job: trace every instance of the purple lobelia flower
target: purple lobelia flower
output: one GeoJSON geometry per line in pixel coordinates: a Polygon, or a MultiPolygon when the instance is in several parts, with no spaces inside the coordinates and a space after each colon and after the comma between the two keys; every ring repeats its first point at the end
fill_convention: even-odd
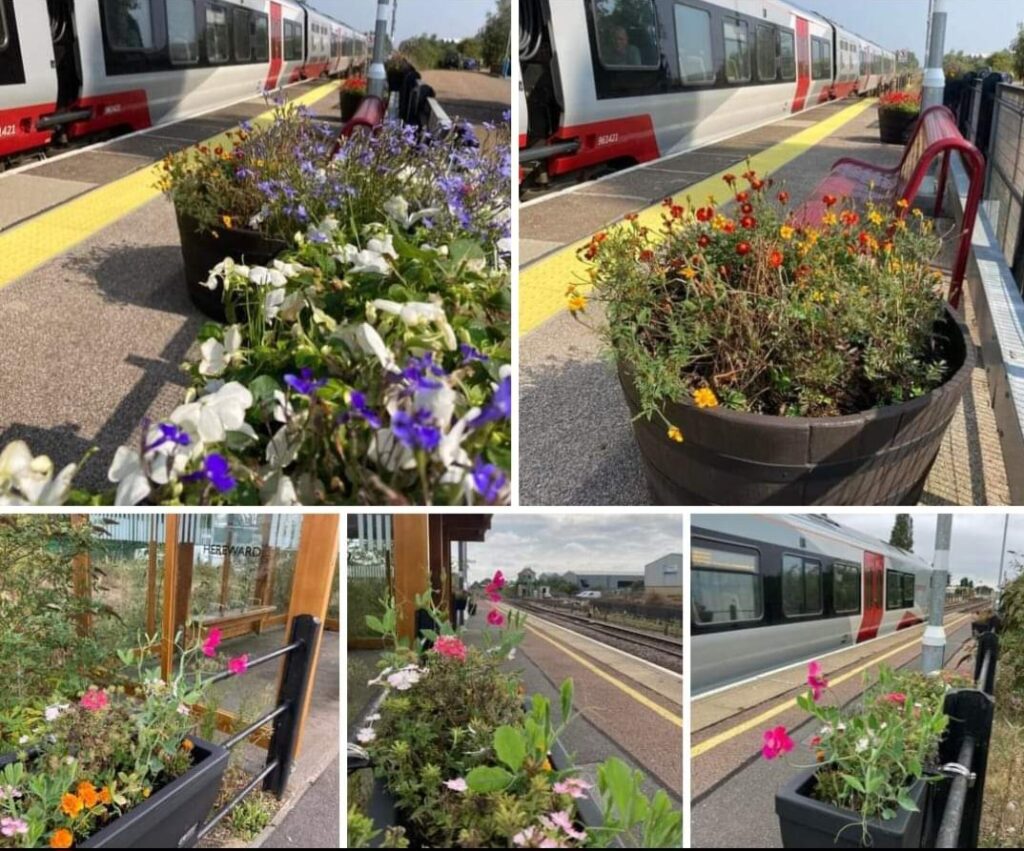
{"type": "Polygon", "coordinates": [[[423,449],[427,451],[433,451],[440,444],[441,432],[435,425],[430,411],[423,409],[417,409],[413,415],[400,409],[392,416],[391,427],[396,439],[406,446],[412,449],[423,449]]]}
{"type": "Polygon", "coordinates": [[[463,363],[467,364],[475,362],[486,363],[490,359],[476,348],[469,344],[463,343],[458,347],[463,358],[463,363]]]}
{"type": "Polygon", "coordinates": [[[353,412],[367,423],[372,429],[380,429],[382,425],[380,417],[367,405],[364,393],[357,391],[353,391],[350,395],[350,407],[353,412]]]}
{"type": "Polygon", "coordinates": [[[411,385],[413,390],[428,390],[440,388],[443,384],[436,379],[447,374],[441,365],[433,361],[433,352],[428,352],[421,357],[409,356],[406,366],[400,376],[411,385]]]}
{"type": "Polygon", "coordinates": [[[300,370],[298,375],[289,373],[284,375],[284,382],[297,393],[309,397],[313,396],[319,389],[326,385],[328,379],[315,379],[311,368],[305,367],[300,370]]]}
{"type": "Polygon", "coordinates": [[[470,421],[469,425],[474,428],[478,428],[490,422],[495,422],[507,419],[511,416],[511,376],[506,376],[500,383],[490,401],[476,418],[470,421]]]}
{"type": "Polygon", "coordinates": [[[168,443],[172,443],[178,446],[188,446],[190,443],[190,438],[188,434],[173,424],[171,423],[160,423],[157,427],[159,433],[150,444],[145,447],[146,452],[153,451],[164,446],[168,443]]]}
{"type": "Polygon", "coordinates": [[[187,476],[182,477],[182,481],[195,481],[206,480],[215,487],[219,492],[224,493],[234,489],[237,485],[237,481],[230,471],[230,465],[226,458],[218,453],[212,453],[203,458],[203,464],[201,469],[187,476]]]}
{"type": "Polygon", "coordinates": [[[474,488],[488,504],[492,504],[498,500],[507,482],[507,475],[496,465],[488,463],[481,457],[475,463],[471,475],[474,488]]]}

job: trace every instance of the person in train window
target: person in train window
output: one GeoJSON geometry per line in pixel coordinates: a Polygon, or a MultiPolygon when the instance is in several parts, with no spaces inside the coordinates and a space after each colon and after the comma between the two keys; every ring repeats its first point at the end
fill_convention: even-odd
{"type": "Polygon", "coordinates": [[[106,0],[105,5],[110,44],[118,49],[143,49],[150,46],[151,39],[144,38],[140,19],[148,19],[148,8],[149,0],[106,0]],[[141,8],[144,2],[147,8],[141,8]]]}
{"type": "Polygon", "coordinates": [[[639,48],[631,43],[626,29],[622,25],[617,25],[612,28],[610,35],[610,43],[605,52],[605,60],[608,65],[621,66],[638,66],[643,64],[639,48]]]}

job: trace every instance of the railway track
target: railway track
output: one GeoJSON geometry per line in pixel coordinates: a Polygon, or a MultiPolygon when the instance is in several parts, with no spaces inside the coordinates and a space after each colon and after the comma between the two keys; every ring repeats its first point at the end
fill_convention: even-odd
{"type": "Polygon", "coordinates": [[[614,624],[597,622],[592,619],[533,602],[517,601],[513,605],[528,613],[533,613],[560,623],[581,634],[600,638],[612,646],[664,668],[682,673],[683,649],[682,640],[614,624]]]}

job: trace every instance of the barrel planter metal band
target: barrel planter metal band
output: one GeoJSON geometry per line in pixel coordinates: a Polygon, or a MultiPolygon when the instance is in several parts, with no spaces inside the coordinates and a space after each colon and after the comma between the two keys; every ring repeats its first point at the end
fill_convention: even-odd
{"type": "Polygon", "coordinates": [[[222,323],[227,320],[223,298],[223,288],[219,283],[214,291],[205,286],[211,270],[229,256],[237,262],[252,265],[267,265],[290,246],[285,241],[269,238],[258,232],[242,228],[227,228],[221,227],[205,228],[189,215],[176,209],[176,213],[184,265],[186,285],[192,302],[208,317],[222,323]]]}
{"type": "Polygon", "coordinates": [[[904,505],[918,502],[948,426],[968,386],[976,359],[967,330],[949,307],[937,330],[952,374],[944,384],[923,396],[903,403],[846,416],[811,418],[771,416],[696,406],[687,402],[666,404],[664,416],[682,431],[684,443],[669,440],[662,420],[639,417],[640,405],[628,365],[619,362],[619,376],[630,411],[652,499],[662,505],[904,505]]]}
{"type": "Polygon", "coordinates": [[[917,780],[908,793],[918,806],[918,812],[899,811],[894,819],[883,821],[870,818],[865,826],[859,813],[839,808],[811,797],[816,781],[816,769],[811,768],[796,774],[776,792],[775,807],[779,822],[784,848],[855,848],[865,846],[877,848],[921,848],[929,785],[925,780],[917,780]]]}
{"type": "MultiPolygon", "coordinates": [[[[123,815],[109,823],[76,846],[85,848],[173,848],[194,846],[200,829],[216,802],[230,755],[227,749],[195,737],[189,737],[194,746],[192,752],[193,765],[189,770],[158,790],[149,798],[123,815]]],[[[0,767],[18,760],[16,755],[0,756],[0,767]]]]}

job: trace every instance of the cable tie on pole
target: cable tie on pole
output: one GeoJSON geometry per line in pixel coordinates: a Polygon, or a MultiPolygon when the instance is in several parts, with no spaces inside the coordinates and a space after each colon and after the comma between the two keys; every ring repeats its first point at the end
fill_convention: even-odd
{"type": "Polygon", "coordinates": [[[973,787],[977,778],[977,774],[960,763],[945,763],[939,770],[944,774],[951,776],[961,776],[967,779],[969,787],[973,787]]]}

